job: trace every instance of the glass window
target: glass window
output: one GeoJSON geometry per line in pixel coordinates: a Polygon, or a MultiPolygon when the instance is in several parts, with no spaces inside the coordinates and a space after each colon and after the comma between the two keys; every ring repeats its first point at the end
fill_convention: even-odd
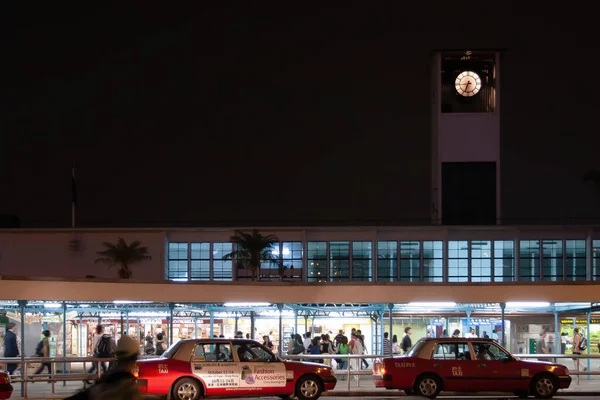
{"type": "Polygon", "coordinates": [[[520,268],[519,281],[536,281],[540,280],[540,240],[520,240],[520,254],[519,258],[520,268]]]}
{"type": "Polygon", "coordinates": [[[289,275],[292,277],[297,277],[301,278],[303,269],[303,243],[299,241],[294,242],[282,242],[282,257],[283,263],[287,268],[291,268],[289,275]]]}
{"type": "Polygon", "coordinates": [[[502,240],[498,241],[494,241],[494,281],[499,282],[510,282],[515,280],[515,256],[514,241],[510,240],[502,240]]]}
{"type": "Polygon", "coordinates": [[[190,243],[190,276],[191,280],[210,280],[210,242],[203,242],[199,243],[190,243]]]}
{"type": "Polygon", "coordinates": [[[352,243],[352,281],[361,281],[370,282],[372,279],[372,242],[368,241],[356,241],[352,243]]]}
{"type": "Polygon", "coordinates": [[[196,346],[194,354],[194,362],[204,361],[209,362],[233,362],[234,360],[231,349],[231,345],[227,343],[203,343],[196,346]]]}
{"type": "Polygon", "coordinates": [[[423,241],[423,276],[425,282],[443,282],[443,241],[423,241]]]}
{"type": "Polygon", "coordinates": [[[490,282],[492,274],[491,271],[491,261],[492,253],[491,248],[492,246],[491,241],[471,241],[471,282],[490,282]]]}
{"type": "Polygon", "coordinates": [[[439,343],[436,347],[433,356],[434,360],[467,360],[471,358],[469,358],[470,350],[467,342],[460,342],[456,343],[439,343]]]}
{"type": "Polygon", "coordinates": [[[587,255],[586,240],[565,240],[565,257],[566,261],[565,270],[566,279],[575,281],[579,280],[583,281],[587,279],[587,267],[586,269],[587,255]]]}
{"type": "Polygon", "coordinates": [[[596,281],[600,280],[600,240],[593,240],[592,243],[593,248],[592,251],[592,280],[596,281]]]}
{"type": "Polygon", "coordinates": [[[233,251],[232,243],[228,242],[214,242],[213,245],[213,280],[222,281],[232,280],[233,278],[232,260],[223,260],[223,257],[233,251]]]}
{"type": "Polygon", "coordinates": [[[421,280],[420,261],[420,241],[400,241],[400,281],[409,282],[416,282],[421,280]]]}
{"type": "Polygon", "coordinates": [[[307,242],[307,282],[322,282],[326,281],[327,265],[327,242],[307,242]]]}
{"type": "Polygon", "coordinates": [[[379,241],[377,244],[377,280],[383,282],[392,282],[397,281],[398,267],[398,243],[395,241],[379,241]]]}
{"type": "Polygon", "coordinates": [[[563,241],[561,240],[542,240],[543,264],[543,280],[550,281],[560,281],[564,280],[564,276],[563,241]]]}
{"type": "Polygon", "coordinates": [[[349,242],[341,241],[337,241],[333,242],[330,242],[330,281],[350,281],[350,246],[349,242]]]}
{"type": "Polygon", "coordinates": [[[189,278],[188,271],[188,243],[183,242],[168,243],[168,264],[167,279],[172,280],[186,280],[189,278]]]}
{"type": "Polygon", "coordinates": [[[468,262],[469,249],[468,248],[468,241],[448,241],[448,282],[467,282],[469,277],[468,262]]]}

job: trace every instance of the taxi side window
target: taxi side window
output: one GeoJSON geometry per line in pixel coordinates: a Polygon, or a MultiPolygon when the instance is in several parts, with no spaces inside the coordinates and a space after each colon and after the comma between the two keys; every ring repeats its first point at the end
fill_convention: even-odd
{"type": "Polygon", "coordinates": [[[440,343],[437,345],[433,355],[433,358],[437,360],[470,360],[470,354],[468,344],[465,342],[452,342],[450,343],[440,343]]]}
{"type": "Polygon", "coordinates": [[[211,343],[197,345],[194,353],[194,357],[197,361],[216,362],[233,362],[230,344],[226,343],[217,343],[219,344],[211,343]]]}

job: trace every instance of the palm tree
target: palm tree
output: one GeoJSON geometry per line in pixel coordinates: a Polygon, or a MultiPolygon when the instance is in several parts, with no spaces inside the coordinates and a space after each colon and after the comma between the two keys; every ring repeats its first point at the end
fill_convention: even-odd
{"type": "Polygon", "coordinates": [[[252,276],[252,281],[256,280],[262,262],[274,263],[279,265],[279,258],[272,255],[272,249],[274,244],[278,244],[279,240],[275,235],[263,235],[255,229],[250,233],[236,231],[235,235],[231,236],[230,241],[237,246],[234,251],[224,256],[223,260],[231,260],[236,259],[238,267],[242,267],[250,269],[252,276]]]}
{"type": "Polygon", "coordinates": [[[100,257],[95,260],[95,264],[101,263],[108,264],[110,268],[116,265],[118,266],[118,274],[121,279],[131,279],[132,273],[130,266],[135,263],[147,260],[151,260],[151,256],[148,255],[148,248],[144,246],[140,246],[140,241],[134,241],[129,244],[126,243],[125,240],[119,237],[116,244],[105,242],[102,243],[106,250],[98,251],[97,253],[100,257]]]}

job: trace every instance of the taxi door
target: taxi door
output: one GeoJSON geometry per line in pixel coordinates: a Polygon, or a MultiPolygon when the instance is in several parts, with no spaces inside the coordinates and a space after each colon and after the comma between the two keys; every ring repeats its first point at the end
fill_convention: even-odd
{"type": "Polygon", "coordinates": [[[204,383],[206,396],[244,395],[248,392],[244,388],[240,386],[242,371],[240,365],[232,351],[232,347],[230,343],[220,342],[216,343],[205,342],[197,344],[191,362],[192,372],[204,383]]]}
{"type": "Polygon", "coordinates": [[[279,395],[286,394],[287,375],[285,364],[276,358],[261,345],[258,342],[254,343],[244,343],[239,345],[235,344],[235,350],[239,359],[239,363],[241,371],[240,388],[240,395],[243,390],[246,394],[259,396],[270,395],[279,395]]]}
{"type": "Polygon", "coordinates": [[[473,363],[470,356],[470,349],[466,341],[459,341],[455,342],[450,342],[438,343],[435,349],[431,360],[433,372],[437,373],[442,377],[444,390],[453,391],[466,391],[472,388],[474,376],[473,369],[473,363]]]}
{"type": "Polygon", "coordinates": [[[494,391],[498,390],[511,392],[528,389],[528,372],[524,375],[523,370],[516,368],[511,356],[494,343],[486,343],[482,344],[476,343],[471,343],[473,348],[477,365],[478,384],[481,391],[490,390],[494,391]]]}

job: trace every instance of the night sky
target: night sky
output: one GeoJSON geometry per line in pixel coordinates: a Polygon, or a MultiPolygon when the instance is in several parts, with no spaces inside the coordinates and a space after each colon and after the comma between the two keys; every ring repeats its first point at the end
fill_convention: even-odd
{"type": "Polygon", "coordinates": [[[418,2],[407,7],[402,1],[395,8],[377,7],[368,2],[331,2],[346,6],[324,7],[321,3],[255,2],[218,2],[217,8],[131,8],[101,5],[77,9],[56,6],[57,2],[2,4],[2,73],[0,120],[0,214],[18,214],[23,227],[68,227],[71,221],[71,166],[76,165],[79,226],[252,224],[425,223],[430,215],[431,51],[442,49],[506,49],[502,65],[502,213],[507,222],[522,220],[588,221],[600,215],[600,190],[582,182],[582,176],[589,168],[600,168],[598,118],[600,105],[598,24],[595,11],[579,7],[550,9],[547,2],[418,2]]]}

